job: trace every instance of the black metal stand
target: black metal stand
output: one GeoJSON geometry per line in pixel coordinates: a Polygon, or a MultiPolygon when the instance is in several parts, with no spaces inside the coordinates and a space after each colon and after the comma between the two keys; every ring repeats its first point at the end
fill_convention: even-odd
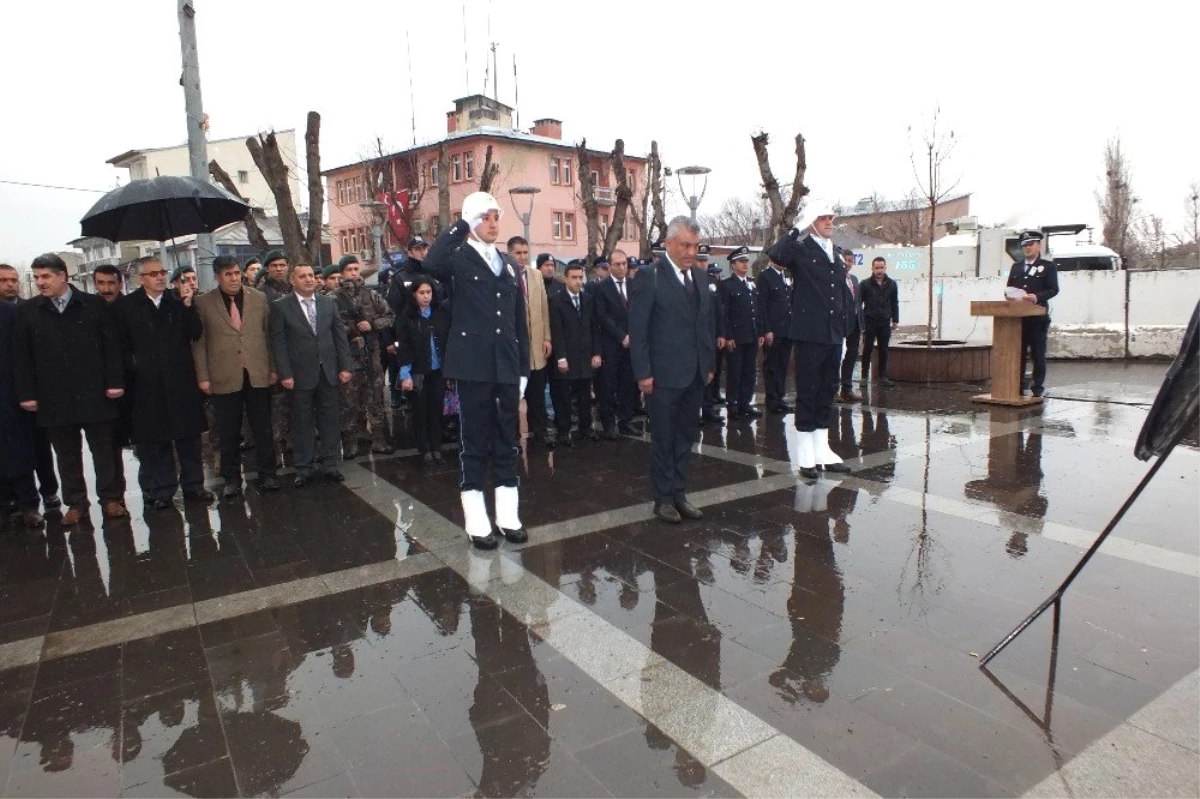
{"type": "Polygon", "coordinates": [[[983,667],[1000,652],[1052,605],[1056,606],[1055,623],[1055,631],[1057,636],[1059,603],[1065,591],[1096,552],[1162,466],[1174,445],[1173,445],[1157,460],[1081,559],[1059,587],[1032,613],[1028,616],[999,643],[980,659],[980,667],[983,667]]]}

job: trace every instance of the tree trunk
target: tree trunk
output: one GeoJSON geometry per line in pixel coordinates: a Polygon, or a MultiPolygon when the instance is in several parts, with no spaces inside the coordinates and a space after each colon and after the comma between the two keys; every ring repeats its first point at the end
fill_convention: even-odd
{"type": "Polygon", "coordinates": [[[307,124],[305,137],[306,163],[309,196],[308,209],[308,228],[306,240],[307,250],[310,264],[316,266],[321,264],[324,202],[324,188],[321,176],[319,142],[321,119],[319,112],[310,111],[307,116],[307,124]]]}
{"type": "Polygon", "coordinates": [[[648,259],[652,257],[653,245],[665,238],[667,224],[665,216],[664,190],[661,159],[656,141],[652,141],[651,146],[649,170],[649,198],[650,212],[643,216],[645,220],[642,257],[648,259]]]}
{"type": "Polygon", "coordinates": [[[796,167],[791,186],[791,194],[785,203],[783,199],[779,183],[770,167],[767,149],[770,137],[765,131],[751,137],[753,147],[770,211],[770,219],[765,231],[763,250],[755,262],[755,272],[759,271],[767,261],[766,249],[781,237],[795,222],[802,200],[810,192],[804,181],[807,168],[805,142],[802,134],[797,134],[795,140],[796,167]]]}
{"type": "Polygon", "coordinates": [[[499,171],[499,166],[493,163],[493,146],[488,143],[485,153],[485,160],[480,178],[479,187],[479,191],[484,192],[491,193],[495,177],[499,171]]]}
{"type": "Polygon", "coordinates": [[[595,184],[588,166],[589,160],[585,138],[577,146],[577,155],[580,191],[580,196],[586,221],[587,248],[586,257],[586,267],[590,270],[596,258],[599,235],[598,208],[595,196],[595,184]]]}
{"type": "MultiPolygon", "coordinates": [[[[930,193],[928,199],[929,203],[928,238],[928,270],[927,301],[928,305],[927,314],[927,352],[931,353],[934,335],[933,322],[934,274],[934,239],[936,219],[936,211],[940,188],[937,184],[938,175],[933,151],[934,147],[930,145],[928,154],[929,168],[929,183],[930,193]]],[[[926,358],[926,381],[930,379],[931,357],[926,358]]]]}
{"type": "Polygon", "coordinates": [[[443,141],[439,146],[438,162],[439,166],[438,173],[438,234],[450,226],[451,217],[449,183],[449,157],[446,145],[443,141]]]}
{"type": "Polygon", "coordinates": [[[624,164],[624,143],[622,139],[617,139],[611,157],[612,166],[616,179],[616,201],[613,219],[605,238],[602,253],[605,258],[610,257],[612,252],[623,238],[625,218],[632,201],[632,192],[629,186],[627,173],[624,164]]]}
{"type": "Polygon", "coordinates": [[[264,177],[276,201],[279,222],[284,248],[292,264],[308,261],[307,245],[290,190],[287,167],[283,162],[274,131],[264,136],[251,137],[246,140],[247,147],[256,165],[264,177]]]}
{"type": "MultiPolygon", "coordinates": [[[[261,253],[269,250],[270,246],[264,235],[252,208],[247,213],[244,220],[249,244],[255,248],[261,253]]],[[[238,191],[234,183],[226,171],[221,167],[217,161],[213,160],[209,162],[209,172],[216,181],[233,195],[245,201],[245,197],[238,191]]]]}

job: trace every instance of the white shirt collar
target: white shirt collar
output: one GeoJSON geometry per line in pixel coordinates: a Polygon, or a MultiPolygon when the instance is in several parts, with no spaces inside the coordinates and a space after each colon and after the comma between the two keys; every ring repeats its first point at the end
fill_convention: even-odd
{"type": "Polygon", "coordinates": [[[822,249],[829,258],[831,262],[835,260],[834,255],[832,240],[819,235],[814,231],[810,230],[809,235],[822,249]]]}
{"type": "Polygon", "coordinates": [[[156,308],[160,308],[163,295],[161,293],[155,297],[148,293],[145,295],[149,298],[156,308]]]}
{"type": "Polygon", "coordinates": [[[489,266],[495,275],[499,276],[503,268],[503,263],[494,244],[488,244],[472,235],[467,238],[467,243],[475,249],[489,266]]]}
{"type": "Polygon", "coordinates": [[[665,252],[663,257],[671,267],[673,272],[681,284],[685,284],[685,279],[683,274],[680,269],[665,252]]]}

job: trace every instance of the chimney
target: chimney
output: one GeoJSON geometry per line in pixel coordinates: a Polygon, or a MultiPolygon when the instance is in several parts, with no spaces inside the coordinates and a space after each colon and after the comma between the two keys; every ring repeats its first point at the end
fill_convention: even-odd
{"type": "Polygon", "coordinates": [[[457,119],[455,111],[447,112],[447,133],[452,134],[456,131],[457,119]]]}
{"type": "Polygon", "coordinates": [[[533,127],[529,130],[531,134],[541,136],[558,140],[562,140],[562,121],[550,118],[535,120],[533,127]]]}

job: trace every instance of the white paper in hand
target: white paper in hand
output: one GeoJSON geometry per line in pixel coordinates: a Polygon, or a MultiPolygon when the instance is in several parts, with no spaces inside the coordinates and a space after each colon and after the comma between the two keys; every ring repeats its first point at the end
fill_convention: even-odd
{"type": "Polygon", "coordinates": [[[1024,298],[1026,293],[1023,289],[1016,287],[1006,287],[1005,294],[1006,299],[1016,300],[1020,300],[1024,298]]]}

